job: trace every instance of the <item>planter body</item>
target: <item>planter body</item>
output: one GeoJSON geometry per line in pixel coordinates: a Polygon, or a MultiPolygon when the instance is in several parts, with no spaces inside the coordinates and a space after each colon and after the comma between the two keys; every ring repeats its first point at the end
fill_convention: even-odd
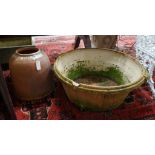
{"type": "Polygon", "coordinates": [[[44,52],[40,51],[36,48],[32,48],[28,47],[30,48],[22,48],[17,50],[15,54],[14,53],[10,59],[9,64],[10,72],[15,92],[17,97],[21,100],[35,100],[43,98],[50,94],[52,90],[52,78],[51,65],[48,57],[44,52]]]}

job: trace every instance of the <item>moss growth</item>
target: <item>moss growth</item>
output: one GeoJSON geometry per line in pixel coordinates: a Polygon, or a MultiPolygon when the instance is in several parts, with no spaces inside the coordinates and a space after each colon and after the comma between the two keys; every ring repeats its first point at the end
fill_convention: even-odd
{"type": "Polygon", "coordinates": [[[124,79],[123,74],[117,67],[111,67],[107,68],[104,72],[103,70],[99,71],[98,71],[93,68],[87,68],[81,65],[78,65],[78,66],[71,68],[68,72],[68,76],[67,74],[68,78],[69,78],[73,80],[75,80],[79,78],[87,75],[88,76],[100,76],[108,78],[114,81],[118,84],[120,85],[125,83],[124,79]]]}

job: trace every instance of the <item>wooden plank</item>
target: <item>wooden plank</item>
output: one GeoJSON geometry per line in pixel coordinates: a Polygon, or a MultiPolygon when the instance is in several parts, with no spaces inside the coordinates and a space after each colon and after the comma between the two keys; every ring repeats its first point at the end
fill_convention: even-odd
{"type": "Polygon", "coordinates": [[[4,48],[9,47],[16,46],[31,45],[32,44],[31,41],[31,37],[29,36],[1,36],[0,34],[0,48],[4,48]]]}

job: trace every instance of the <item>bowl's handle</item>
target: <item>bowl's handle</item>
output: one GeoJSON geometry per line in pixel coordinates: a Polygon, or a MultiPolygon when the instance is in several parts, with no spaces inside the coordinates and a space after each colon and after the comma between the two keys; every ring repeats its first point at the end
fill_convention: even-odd
{"type": "Polygon", "coordinates": [[[91,43],[90,36],[88,35],[76,35],[75,40],[75,44],[74,49],[78,48],[80,44],[80,41],[83,40],[85,48],[91,48],[91,43]]]}

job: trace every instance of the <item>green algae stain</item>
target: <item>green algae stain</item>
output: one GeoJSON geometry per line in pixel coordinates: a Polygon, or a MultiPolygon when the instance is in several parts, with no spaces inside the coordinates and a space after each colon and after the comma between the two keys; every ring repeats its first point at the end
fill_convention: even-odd
{"type": "Polygon", "coordinates": [[[67,77],[73,80],[75,80],[81,77],[86,76],[90,76],[94,75],[92,76],[104,77],[108,78],[114,81],[118,84],[120,85],[125,84],[125,80],[126,81],[124,77],[122,72],[116,67],[109,67],[105,70],[104,71],[102,70],[98,71],[94,69],[96,68],[88,68],[83,65],[80,65],[76,66],[75,68],[75,66],[71,68],[68,72],[68,73],[67,77]]]}

